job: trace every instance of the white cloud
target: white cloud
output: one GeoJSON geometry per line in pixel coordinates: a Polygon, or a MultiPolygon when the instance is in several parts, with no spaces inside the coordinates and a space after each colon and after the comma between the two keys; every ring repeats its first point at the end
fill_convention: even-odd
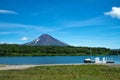
{"type": "Polygon", "coordinates": [[[16,31],[0,31],[0,35],[4,35],[13,34],[17,34],[21,32],[16,31]]]}
{"type": "Polygon", "coordinates": [[[0,32],[0,35],[3,34],[1,35],[6,34],[10,34],[14,32],[0,32]]]}
{"type": "Polygon", "coordinates": [[[17,12],[8,10],[4,10],[0,9],[0,14],[19,14],[17,12]]]}
{"type": "Polygon", "coordinates": [[[94,17],[89,19],[78,21],[73,21],[65,22],[60,26],[65,26],[65,28],[76,27],[82,27],[93,26],[106,25],[106,22],[104,22],[104,17],[102,16],[97,16],[99,17],[94,17]]]}
{"type": "Polygon", "coordinates": [[[115,17],[119,19],[120,19],[120,7],[112,7],[112,10],[108,12],[103,13],[106,15],[109,15],[113,17],[115,17]]]}
{"type": "Polygon", "coordinates": [[[29,39],[26,37],[22,37],[23,38],[19,39],[25,41],[29,39]]]}
{"type": "Polygon", "coordinates": [[[24,24],[12,23],[0,22],[0,28],[15,28],[13,29],[17,28],[21,28],[30,30],[34,30],[42,32],[52,32],[56,30],[54,29],[52,29],[48,27],[39,25],[32,25],[24,24]]]}

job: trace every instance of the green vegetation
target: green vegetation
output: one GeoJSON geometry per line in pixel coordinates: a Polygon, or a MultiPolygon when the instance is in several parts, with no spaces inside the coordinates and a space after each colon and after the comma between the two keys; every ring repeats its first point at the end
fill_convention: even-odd
{"type": "Polygon", "coordinates": [[[41,66],[39,67],[31,68],[24,70],[14,70],[0,71],[0,80],[120,80],[120,68],[112,67],[101,65],[68,65],[70,66],[66,65],[62,65],[60,66],[41,66]]]}
{"type": "Polygon", "coordinates": [[[55,56],[62,55],[60,56],[65,55],[91,55],[89,54],[96,55],[111,55],[111,54],[113,55],[120,54],[120,50],[113,50],[106,48],[102,48],[98,47],[94,48],[88,47],[79,47],[65,46],[66,47],[58,46],[27,46],[23,45],[9,44],[0,44],[0,56],[55,56]]]}

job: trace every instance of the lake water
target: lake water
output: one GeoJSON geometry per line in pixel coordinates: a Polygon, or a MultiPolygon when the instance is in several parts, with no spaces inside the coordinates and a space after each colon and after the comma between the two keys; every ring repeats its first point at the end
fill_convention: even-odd
{"type": "MultiPolygon", "coordinates": [[[[18,65],[27,64],[74,64],[79,63],[77,64],[81,63],[84,63],[84,59],[86,58],[90,58],[91,56],[44,56],[34,57],[30,57],[27,56],[23,57],[0,57],[0,64],[14,64],[18,65]]],[[[92,57],[92,58],[99,57],[100,57],[101,60],[103,57],[112,58],[115,62],[115,64],[120,64],[120,56],[92,56],[92,57]]]]}

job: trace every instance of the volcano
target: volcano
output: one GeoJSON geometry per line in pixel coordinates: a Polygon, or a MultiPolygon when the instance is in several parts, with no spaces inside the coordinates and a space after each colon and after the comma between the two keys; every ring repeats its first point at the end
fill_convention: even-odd
{"type": "Polygon", "coordinates": [[[25,45],[38,46],[69,46],[69,45],[63,42],[56,39],[50,35],[48,34],[43,34],[36,39],[30,42],[23,44],[25,45]]]}

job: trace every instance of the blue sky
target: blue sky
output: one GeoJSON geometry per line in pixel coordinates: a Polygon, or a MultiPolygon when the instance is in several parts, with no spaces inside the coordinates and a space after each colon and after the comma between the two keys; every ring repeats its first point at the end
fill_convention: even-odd
{"type": "Polygon", "coordinates": [[[0,43],[13,43],[22,44],[31,41],[39,36],[44,33],[49,34],[56,38],[73,46],[79,46],[100,47],[105,47],[114,49],[115,48],[120,48],[120,0],[0,0],[0,43]]]}

